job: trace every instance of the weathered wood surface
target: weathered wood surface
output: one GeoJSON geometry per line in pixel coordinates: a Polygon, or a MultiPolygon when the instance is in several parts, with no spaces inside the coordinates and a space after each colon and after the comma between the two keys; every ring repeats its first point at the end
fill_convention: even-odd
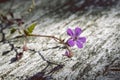
{"type": "MultiPolygon", "coordinates": [[[[46,77],[46,80],[120,80],[120,4],[119,0],[118,1],[115,5],[109,6],[104,6],[100,7],[95,5],[92,6],[90,3],[86,6],[87,10],[85,12],[84,5],[80,7],[81,4],[73,0],[69,1],[70,0],[52,0],[54,1],[48,0],[36,0],[36,7],[29,13],[27,13],[27,10],[30,6],[32,2],[29,0],[25,0],[27,1],[22,0],[19,3],[19,0],[16,0],[13,5],[11,10],[15,13],[16,17],[19,17],[19,14],[24,16],[25,21],[27,25],[28,24],[32,21],[37,19],[39,23],[33,33],[38,34],[43,34],[54,35],[58,37],[60,36],[64,39],[68,39],[68,35],[67,37],[66,32],[67,27],[74,28],[77,26],[81,27],[83,31],[82,36],[86,36],[87,40],[86,45],[85,43],[84,48],[80,49],[76,48],[72,48],[73,53],[74,51],[74,55],[71,59],[61,55],[66,51],[62,48],[62,45],[57,44],[55,41],[47,38],[30,38],[29,43],[28,41],[27,45],[29,49],[33,49],[40,52],[44,57],[45,59],[58,64],[62,64],[65,66],[63,66],[58,70],[54,72],[48,73],[56,66],[55,64],[47,65],[49,64],[47,62],[43,60],[41,56],[37,53],[30,51],[25,52],[21,60],[18,61],[10,64],[12,58],[16,56],[14,51],[9,52],[9,54],[2,56],[4,55],[2,55],[4,51],[10,50],[10,46],[7,43],[5,44],[1,42],[0,45],[0,80],[23,80],[29,78],[34,75],[40,72],[46,72],[45,73],[44,77],[46,77]],[[43,71],[43,69],[48,65],[48,67],[43,71]],[[56,47],[56,46],[60,46],[61,47],[56,47]],[[52,78],[53,79],[48,79],[48,78],[52,78]]],[[[9,2],[5,2],[7,3],[1,3],[0,6],[1,10],[0,11],[1,12],[3,13],[7,11],[11,3],[9,2]]],[[[17,46],[22,46],[24,40],[20,39],[18,41],[14,43],[16,47],[17,46]]],[[[10,38],[9,34],[6,29],[5,31],[8,37],[6,38],[10,38]]]]}

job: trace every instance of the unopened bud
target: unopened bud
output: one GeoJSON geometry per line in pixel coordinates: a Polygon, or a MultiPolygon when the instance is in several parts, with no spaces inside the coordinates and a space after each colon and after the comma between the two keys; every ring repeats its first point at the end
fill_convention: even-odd
{"type": "Polygon", "coordinates": [[[23,51],[27,51],[28,49],[28,48],[25,44],[23,47],[23,51]]]}

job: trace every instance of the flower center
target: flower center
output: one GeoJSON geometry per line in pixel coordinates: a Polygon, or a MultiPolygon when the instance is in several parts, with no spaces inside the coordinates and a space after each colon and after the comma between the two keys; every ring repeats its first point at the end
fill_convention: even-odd
{"type": "Polygon", "coordinates": [[[75,42],[78,38],[79,37],[74,37],[73,41],[74,40],[75,42]]]}

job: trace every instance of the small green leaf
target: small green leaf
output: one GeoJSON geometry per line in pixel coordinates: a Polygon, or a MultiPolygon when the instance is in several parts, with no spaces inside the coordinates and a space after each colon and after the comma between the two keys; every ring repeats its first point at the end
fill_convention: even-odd
{"type": "Polygon", "coordinates": [[[32,23],[27,29],[28,32],[31,33],[32,33],[34,29],[37,24],[36,23],[32,23]]]}
{"type": "Polygon", "coordinates": [[[30,34],[27,30],[23,30],[24,32],[24,34],[28,36],[30,34]]]}
{"type": "Polygon", "coordinates": [[[13,27],[10,32],[12,34],[16,31],[15,27],[14,29],[13,27]]]}

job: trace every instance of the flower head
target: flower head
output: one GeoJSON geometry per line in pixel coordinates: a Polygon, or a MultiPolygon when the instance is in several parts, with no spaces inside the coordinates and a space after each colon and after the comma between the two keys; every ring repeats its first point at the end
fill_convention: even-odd
{"type": "Polygon", "coordinates": [[[80,37],[80,35],[82,32],[82,30],[78,27],[77,27],[73,30],[69,28],[67,30],[67,34],[71,37],[67,40],[67,44],[71,47],[72,47],[76,44],[78,48],[83,48],[83,43],[87,42],[86,41],[86,38],[84,37],[80,37]]]}
{"type": "Polygon", "coordinates": [[[66,57],[71,58],[73,56],[72,52],[71,52],[67,50],[65,53],[65,54],[62,55],[64,56],[68,56],[66,57]]]}

